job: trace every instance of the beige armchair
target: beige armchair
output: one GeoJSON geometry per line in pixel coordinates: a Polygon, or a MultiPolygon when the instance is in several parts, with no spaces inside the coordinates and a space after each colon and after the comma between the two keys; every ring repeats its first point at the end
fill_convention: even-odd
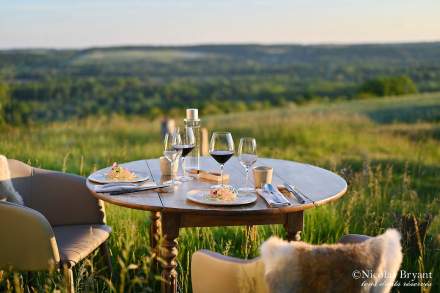
{"type": "Polygon", "coordinates": [[[192,289],[194,293],[223,293],[221,292],[236,293],[250,292],[259,293],[268,293],[269,291],[264,278],[264,264],[260,257],[250,260],[245,260],[227,256],[207,250],[199,250],[192,255],[191,266],[192,289]]]}
{"type": "Polygon", "coordinates": [[[25,206],[0,201],[0,269],[12,269],[24,271],[35,271],[46,270],[55,268],[63,270],[67,284],[67,291],[74,292],[72,267],[99,247],[107,263],[108,268],[111,272],[111,260],[106,242],[112,229],[105,224],[105,213],[103,204],[94,198],[86,187],[85,178],[75,175],[35,168],[16,160],[8,160],[9,166],[14,187],[23,197],[25,206]]]}
{"type": "MultiPolygon", "coordinates": [[[[250,260],[246,260],[225,256],[221,254],[206,250],[199,250],[192,255],[191,268],[192,288],[194,293],[223,293],[221,292],[236,293],[250,292],[257,293],[265,293],[270,292],[267,282],[267,274],[265,277],[265,265],[261,257],[250,260]]],[[[364,241],[375,238],[367,236],[351,234],[342,237],[338,243],[352,245],[367,243],[364,241]]],[[[277,274],[286,276],[290,273],[299,273],[291,263],[286,266],[292,272],[276,271],[277,274]]],[[[397,257],[391,256],[393,258],[401,258],[400,247],[400,243],[392,248],[398,251],[397,257]]],[[[387,292],[387,288],[373,288],[375,292],[387,292]]],[[[319,266],[329,267],[330,263],[321,262],[317,262],[319,266]]],[[[327,292],[337,292],[332,288],[320,288],[327,292]]],[[[298,292],[314,291],[310,289],[298,288],[298,292]]],[[[277,290],[273,292],[292,292],[289,290],[277,290]]],[[[394,266],[390,269],[390,273],[399,268],[394,266]]],[[[369,290],[362,291],[360,285],[358,291],[369,292],[369,290]]],[[[346,276],[343,278],[351,278],[351,273],[346,276]]],[[[369,253],[361,246],[360,250],[369,253]]],[[[333,251],[327,250],[324,254],[330,253],[333,251]]],[[[295,259],[301,259],[301,256],[295,256],[295,259]]],[[[336,278],[333,282],[342,282],[336,278]]],[[[339,260],[344,266],[344,259],[339,260]]],[[[387,240],[383,243],[393,243],[387,240]]],[[[383,258],[380,254],[376,258],[383,258]]],[[[320,279],[325,279],[322,274],[320,279]]],[[[376,247],[380,245],[374,244],[376,247]]],[[[308,265],[313,265],[309,262],[308,265]]]]}

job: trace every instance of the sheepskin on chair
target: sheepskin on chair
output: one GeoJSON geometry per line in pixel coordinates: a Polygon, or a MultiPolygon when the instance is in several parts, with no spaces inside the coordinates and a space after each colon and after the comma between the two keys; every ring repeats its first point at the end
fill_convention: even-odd
{"type": "Polygon", "coordinates": [[[6,199],[6,201],[14,203],[23,205],[23,200],[21,196],[15,189],[11,181],[11,177],[8,163],[7,159],[4,155],[0,155],[0,200],[2,199],[6,199]]]}
{"type": "Polygon", "coordinates": [[[261,250],[262,257],[265,267],[265,279],[271,293],[312,292],[389,292],[402,262],[402,256],[400,240],[400,235],[396,229],[389,229],[383,234],[360,243],[352,244],[312,245],[302,242],[288,242],[275,237],[272,237],[263,244],[261,250]]]}

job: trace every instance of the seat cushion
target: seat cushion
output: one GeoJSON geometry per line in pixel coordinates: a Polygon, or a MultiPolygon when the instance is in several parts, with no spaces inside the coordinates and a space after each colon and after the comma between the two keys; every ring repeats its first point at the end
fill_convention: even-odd
{"type": "Polygon", "coordinates": [[[112,229],[106,225],[71,225],[69,226],[56,226],[52,228],[54,232],[60,255],[61,263],[73,266],[93,252],[97,248],[105,241],[107,240],[112,229]]]}

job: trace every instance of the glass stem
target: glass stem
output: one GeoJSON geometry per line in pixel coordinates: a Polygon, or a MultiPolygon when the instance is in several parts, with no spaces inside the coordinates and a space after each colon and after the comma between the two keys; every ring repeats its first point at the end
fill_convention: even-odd
{"type": "Polygon", "coordinates": [[[174,165],[176,162],[176,160],[173,160],[170,165],[171,170],[170,175],[171,173],[171,181],[172,187],[174,190],[175,184],[175,175],[173,173],[174,165]]]}
{"type": "Polygon", "coordinates": [[[245,184],[246,189],[248,186],[248,181],[249,173],[249,169],[247,166],[245,170],[246,171],[245,184]]]}
{"type": "Polygon", "coordinates": [[[184,164],[185,162],[185,157],[182,157],[182,165],[183,177],[186,177],[184,164]]]}
{"type": "Polygon", "coordinates": [[[220,167],[221,167],[221,172],[220,170],[221,176],[221,187],[224,187],[223,180],[223,169],[224,165],[222,163],[220,167]]]}

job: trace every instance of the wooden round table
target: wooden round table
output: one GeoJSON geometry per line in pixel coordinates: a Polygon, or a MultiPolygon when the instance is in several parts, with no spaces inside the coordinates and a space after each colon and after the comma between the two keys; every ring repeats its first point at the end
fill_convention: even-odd
{"type": "MultiPolygon", "coordinates": [[[[180,228],[189,227],[200,227],[275,224],[283,224],[286,230],[288,240],[300,240],[300,234],[303,228],[303,211],[335,200],[342,196],[347,191],[347,184],[344,179],[332,172],[315,166],[290,161],[264,158],[259,158],[256,165],[266,165],[274,168],[273,184],[277,185],[286,182],[294,185],[306,195],[309,199],[305,204],[299,204],[294,197],[288,198],[291,202],[291,206],[279,208],[270,208],[262,198],[258,197],[257,201],[249,205],[224,207],[203,205],[189,201],[186,197],[187,192],[194,189],[205,189],[214,183],[197,180],[188,181],[176,186],[174,192],[166,193],[160,193],[156,191],[148,191],[119,195],[112,195],[94,192],[94,182],[87,181],[87,186],[95,197],[109,203],[129,208],[150,211],[151,215],[150,236],[152,248],[159,252],[158,242],[161,234],[164,238],[160,248],[161,256],[165,261],[162,267],[162,276],[167,282],[162,284],[162,292],[177,292],[177,273],[176,269],[177,245],[177,240],[180,228]]],[[[156,184],[169,179],[161,177],[159,159],[132,161],[121,165],[133,171],[147,171],[156,184]]],[[[245,179],[244,170],[237,158],[233,157],[225,165],[225,172],[230,175],[229,184],[239,187],[244,185],[245,179]]],[[[201,157],[200,166],[202,170],[219,171],[219,166],[211,157],[201,157]]],[[[253,179],[251,174],[250,181],[253,185],[253,179]]]]}

